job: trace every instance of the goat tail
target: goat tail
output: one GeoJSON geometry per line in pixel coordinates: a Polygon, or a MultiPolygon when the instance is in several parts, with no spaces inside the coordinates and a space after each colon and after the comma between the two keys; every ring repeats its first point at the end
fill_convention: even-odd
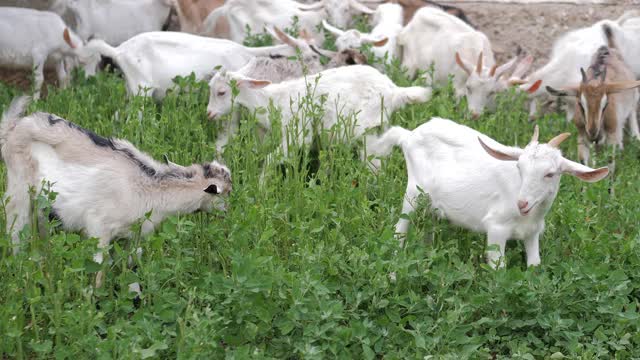
{"type": "Polygon", "coordinates": [[[117,64],[118,60],[118,52],[116,48],[110,45],[101,39],[92,39],[87,43],[86,47],[95,51],[101,55],[113,59],[117,64]]]}
{"type": "Polygon", "coordinates": [[[612,29],[610,25],[605,23],[602,26],[603,31],[607,42],[607,46],[614,49],[617,48],[614,38],[613,30],[612,29]]]}
{"type": "Polygon", "coordinates": [[[404,142],[412,133],[411,131],[404,128],[397,126],[395,126],[390,128],[381,136],[375,139],[368,140],[367,151],[371,154],[378,156],[388,156],[391,152],[394,146],[398,146],[402,147],[404,142]]]}
{"type": "Polygon", "coordinates": [[[392,100],[392,105],[394,109],[399,108],[407,104],[423,103],[429,101],[432,95],[432,89],[428,87],[413,86],[411,87],[398,87],[395,91],[392,100]]]}
{"type": "Polygon", "coordinates": [[[13,99],[12,101],[3,114],[0,123],[0,147],[4,148],[5,145],[10,133],[15,127],[17,122],[23,115],[26,109],[31,101],[31,97],[27,96],[21,96],[13,99]]]}

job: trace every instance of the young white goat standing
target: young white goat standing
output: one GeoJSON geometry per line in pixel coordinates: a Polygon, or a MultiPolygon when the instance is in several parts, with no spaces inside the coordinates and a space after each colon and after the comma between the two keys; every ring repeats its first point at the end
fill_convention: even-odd
{"type": "MultiPolygon", "coordinates": [[[[0,125],[0,146],[2,157],[7,167],[8,186],[5,196],[10,199],[6,206],[7,218],[7,231],[11,233],[16,252],[19,244],[19,232],[30,223],[30,186],[40,191],[45,181],[51,184],[50,190],[58,193],[51,212],[61,221],[64,228],[71,231],[84,230],[88,236],[98,238],[98,251],[93,259],[100,264],[103,260],[103,252],[114,238],[130,236],[131,225],[152,211],[151,218],[142,224],[142,233],[147,234],[167,216],[201,210],[210,211],[214,206],[215,195],[228,194],[232,188],[229,168],[215,162],[184,167],[174,164],[160,164],[125,140],[101,137],[70,122],[47,113],[35,113],[25,117],[21,116],[29,101],[27,97],[21,97],[14,100],[3,115],[0,125]]],[[[103,274],[99,272],[96,278],[96,286],[101,287],[103,274]]]]}
{"type": "Polygon", "coordinates": [[[125,78],[129,95],[135,95],[140,92],[146,96],[152,96],[157,100],[163,99],[167,90],[174,86],[173,79],[177,76],[187,76],[193,72],[199,81],[211,73],[214,67],[221,66],[227,69],[236,70],[240,68],[256,56],[267,56],[271,54],[295,55],[295,50],[286,45],[282,45],[253,48],[243,46],[230,40],[209,38],[190,34],[175,32],[148,32],[136,36],[128,40],[116,48],[112,47],[102,40],[92,40],[87,44],[87,48],[113,59],[122,71],[125,78]]]}
{"type": "Polygon", "coordinates": [[[578,148],[578,153],[583,164],[588,164],[590,154],[589,147],[591,143],[601,144],[605,142],[623,149],[623,130],[628,119],[631,132],[636,139],[640,140],[640,133],[638,129],[637,111],[639,94],[636,88],[640,86],[640,81],[635,81],[635,76],[616,47],[611,27],[607,24],[603,24],[602,29],[607,39],[608,46],[601,46],[592,57],[591,64],[586,72],[580,67],[582,79],[579,85],[571,84],[560,90],[547,86],[546,88],[549,93],[556,96],[575,96],[575,114],[573,119],[579,133],[578,148]]]}
{"type": "MultiPolygon", "coordinates": [[[[477,117],[484,111],[485,107],[493,107],[493,101],[497,92],[504,89],[503,83],[500,78],[516,66],[517,57],[501,66],[496,66],[491,45],[485,34],[476,30],[458,18],[439,9],[432,7],[422,7],[410,22],[401,32],[398,38],[398,45],[403,47],[402,59],[403,65],[407,67],[412,76],[420,69],[425,70],[434,64],[434,71],[432,80],[434,84],[447,85],[450,75],[454,76],[453,85],[457,97],[467,96],[468,107],[473,116],[477,117]],[[434,39],[426,42],[425,39],[434,39]]],[[[539,82],[531,86],[530,92],[540,86],[539,82]]]]}
{"type": "Polygon", "coordinates": [[[69,77],[68,70],[77,61],[84,66],[86,74],[93,74],[100,59],[98,56],[85,56],[83,49],[83,42],[74,32],[70,30],[59,16],[53,12],[36,10],[24,8],[0,7],[0,66],[12,68],[34,70],[34,97],[38,99],[44,79],[44,72],[45,64],[54,63],[60,85],[66,85],[69,77]]]}
{"type": "Polygon", "coordinates": [[[397,4],[383,4],[378,6],[373,16],[372,22],[375,26],[370,33],[362,33],[354,29],[347,30],[345,31],[331,25],[327,22],[323,20],[323,25],[325,29],[337,36],[336,41],[336,46],[339,51],[350,49],[358,49],[364,44],[373,44],[372,51],[377,58],[384,59],[387,55],[386,62],[390,63],[393,58],[398,56],[397,45],[397,38],[403,27],[403,11],[401,6],[397,4]]]}
{"type": "MultiPolygon", "coordinates": [[[[292,37],[275,28],[272,35],[293,48],[300,50],[301,59],[293,59],[283,56],[263,56],[254,58],[236,72],[243,76],[249,78],[266,80],[275,83],[300,78],[306,75],[312,75],[326,69],[355,64],[366,64],[366,57],[357,50],[350,49],[339,52],[333,52],[317,48],[311,39],[301,40],[292,37]],[[324,65],[321,63],[320,54],[328,56],[331,60],[324,65]]],[[[230,138],[237,132],[239,125],[238,113],[235,113],[228,126],[216,142],[216,148],[220,151],[226,146],[230,138]]],[[[210,86],[209,104],[213,103],[217,97],[227,97],[231,105],[231,93],[222,94],[220,89],[215,88],[215,82],[211,81],[210,86]]],[[[210,110],[207,114],[211,119],[214,115],[210,110]]]]}
{"type": "MultiPolygon", "coordinates": [[[[358,115],[352,134],[358,138],[369,128],[387,124],[389,115],[397,109],[407,104],[429,101],[432,89],[420,87],[398,87],[388,77],[372,67],[364,65],[355,65],[321,71],[319,74],[274,84],[268,81],[249,78],[234,72],[220,72],[215,74],[210,83],[211,97],[207,109],[211,119],[227,113],[232,109],[230,81],[234,80],[240,92],[234,101],[252,110],[269,107],[270,102],[282,110],[282,125],[284,134],[295,117],[300,106],[300,100],[306,96],[312,96],[315,102],[320,102],[324,97],[323,108],[324,112],[322,127],[328,129],[337,123],[340,116],[358,115]]],[[[257,113],[259,124],[266,129],[270,128],[268,113],[257,113]]],[[[299,139],[308,143],[312,134],[298,133],[299,139]]],[[[283,135],[283,153],[287,154],[287,137],[283,135]]],[[[300,124],[300,128],[308,130],[309,124],[300,124]]]]}
{"type": "MultiPolygon", "coordinates": [[[[525,246],[528,266],[540,264],[539,238],[544,229],[544,217],[549,210],[558,192],[561,175],[565,173],[573,175],[584,181],[593,182],[600,180],[608,174],[608,168],[592,169],[564,158],[558,147],[569,134],[561,134],[544,144],[538,142],[538,130],[537,125],[530,143],[523,149],[505,146],[470,128],[445,119],[434,118],[412,131],[397,127],[390,128],[372,147],[382,154],[387,153],[396,145],[402,147],[407,165],[408,181],[402,209],[402,214],[409,214],[414,210],[415,202],[422,190],[428,195],[432,206],[440,216],[447,218],[453,223],[473,231],[487,233],[487,245],[498,245],[500,251],[487,253],[488,261],[493,267],[504,254],[506,241],[510,239],[522,240],[525,246]]],[[[409,225],[408,219],[400,219],[396,226],[396,231],[401,237],[401,246],[409,225]]]]}

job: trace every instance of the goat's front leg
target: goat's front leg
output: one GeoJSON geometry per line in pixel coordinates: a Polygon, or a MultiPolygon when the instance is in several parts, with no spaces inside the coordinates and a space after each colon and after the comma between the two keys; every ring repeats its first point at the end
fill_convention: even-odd
{"type": "MultiPolygon", "coordinates": [[[[402,215],[408,215],[412,213],[415,209],[415,202],[419,195],[417,184],[409,182],[407,186],[407,189],[404,197],[402,209],[402,215]]],[[[396,236],[398,239],[401,249],[404,245],[404,241],[409,227],[409,220],[404,218],[400,218],[395,227],[396,236]]]]}
{"type": "Polygon", "coordinates": [[[33,87],[34,85],[34,90],[33,99],[39,99],[40,97],[41,90],[44,80],[44,68],[46,60],[46,56],[34,55],[34,64],[35,66],[33,76],[34,76],[34,80],[33,87]]]}
{"type": "Polygon", "coordinates": [[[501,226],[492,226],[487,233],[487,246],[497,245],[499,250],[488,250],[486,255],[488,264],[493,268],[501,267],[501,268],[505,266],[504,256],[505,252],[506,243],[510,235],[510,231],[501,226]]]}
{"type": "MultiPolygon", "coordinates": [[[[104,236],[97,236],[99,240],[98,243],[98,250],[94,256],[94,261],[99,264],[103,264],[104,258],[104,253],[110,244],[111,238],[112,237],[103,235],[104,236]]],[[[95,284],[95,288],[101,288],[103,284],[104,276],[104,271],[100,270],[96,275],[95,284]]]]}
{"type": "Polygon", "coordinates": [[[539,251],[539,239],[541,231],[529,237],[524,240],[524,244],[526,253],[527,261],[527,266],[536,266],[540,265],[541,261],[539,251]]]}

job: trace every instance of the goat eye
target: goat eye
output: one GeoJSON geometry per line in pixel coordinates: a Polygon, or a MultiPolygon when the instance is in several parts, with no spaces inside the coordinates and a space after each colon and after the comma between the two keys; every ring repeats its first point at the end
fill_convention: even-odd
{"type": "Polygon", "coordinates": [[[223,96],[227,93],[224,91],[218,91],[217,94],[217,96],[223,96]]]}
{"type": "Polygon", "coordinates": [[[545,178],[553,178],[555,174],[553,173],[549,173],[545,175],[545,178]]]}

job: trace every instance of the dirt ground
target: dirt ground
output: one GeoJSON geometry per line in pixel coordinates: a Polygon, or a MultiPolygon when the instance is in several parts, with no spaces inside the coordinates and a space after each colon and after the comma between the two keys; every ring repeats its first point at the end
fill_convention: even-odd
{"type": "MultiPolygon", "coordinates": [[[[504,62],[514,55],[518,46],[529,53],[534,55],[534,69],[542,65],[547,61],[554,39],[569,30],[586,26],[603,19],[614,19],[619,17],[625,10],[640,9],[639,0],[614,0],[615,5],[583,5],[561,4],[501,4],[480,2],[476,3],[453,1],[441,1],[441,3],[460,7],[466,12],[467,16],[477,29],[484,32],[491,40],[498,62],[504,62]]],[[[29,88],[29,79],[28,72],[4,69],[0,69],[0,81],[11,84],[25,90],[29,88]]],[[[55,83],[55,77],[52,72],[47,72],[46,77],[47,83],[55,83]]],[[[49,0],[40,0],[44,2],[49,0]]]]}
{"type": "Polygon", "coordinates": [[[545,64],[552,47],[554,40],[564,33],[573,29],[587,26],[603,19],[615,19],[622,15],[626,10],[640,9],[640,5],[634,4],[638,1],[626,0],[618,0],[615,5],[583,5],[561,4],[532,4],[528,5],[518,4],[463,3],[455,1],[442,1],[442,3],[456,6],[463,9],[474,26],[488,36],[496,53],[497,61],[504,62],[514,55],[518,46],[534,56],[533,70],[545,64]]]}

